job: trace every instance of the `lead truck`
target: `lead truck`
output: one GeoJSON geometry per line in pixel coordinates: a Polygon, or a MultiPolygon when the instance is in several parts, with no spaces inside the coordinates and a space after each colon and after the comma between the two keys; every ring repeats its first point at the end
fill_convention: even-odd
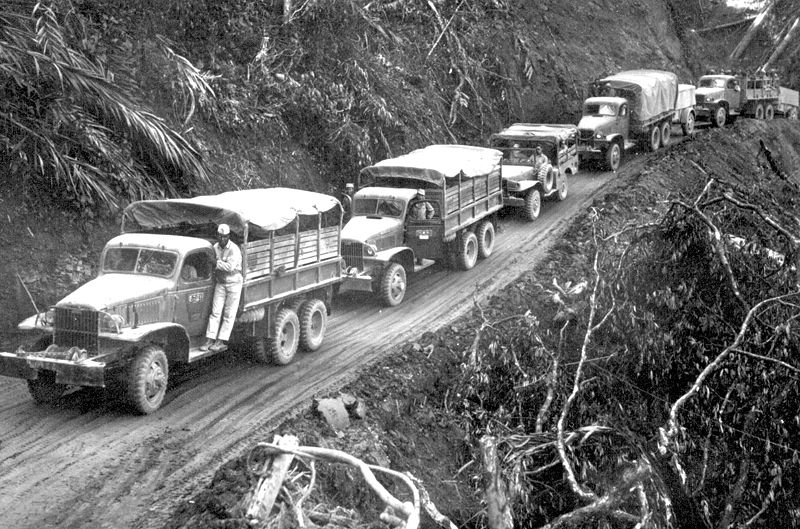
{"type": "Polygon", "coordinates": [[[260,361],[288,364],[299,348],[314,352],[322,345],[334,287],[343,279],[340,246],[342,208],[334,197],[285,187],[237,191],[187,199],[138,201],[124,209],[121,234],[110,240],[102,251],[98,276],[62,299],[55,306],[20,323],[18,328],[31,334],[27,344],[12,352],[0,352],[0,375],[25,379],[33,399],[41,404],[59,399],[70,387],[121,387],[133,408],[144,415],[156,411],[163,402],[172,365],[189,364],[216,353],[202,349],[214,290],[214,254],[212,243],[217,224],[226,223],[231,227],[231,242],[241,246],[244,283],[231,343],[246,344],[260,361]]]}
{"type": "MultiPolygon", "coordinates": [[[[608,170],[615,170],[619,167],[624,151],[638,144],[653,152],[660,147],[668,145],[673,121],[677,113],[682,114],[678,104],[679,87],[676,75],[670,72],[655,70],[630,70],[594,81],[590,87],[591,97],[584,101],[582,117],[578,125],[578,152],[581,160],[600,159],[608,170]]],[[[686,105],[690,108],[694,102],[688,101],[686,105]]]]}
{"type": "Polygon", "coordinates": [[[385,160],[361,170],[358,181],[358,191],[354,194],[352,217],[342,231],[342,253],[348,270],[339,291],[351,290],[373,292],[386,306],[395,306],[401,303],[405,295],[408,277],[440,260],[451,261],[463,270],[470,270],[479,259],[489,257],[494,250],[496,215],[503,206],[501,166],[502,153],[496,149],[458,145],[432,145],[398,157],[385,160]],[[426,191],[424,201],[433,207],[433,217],[429,219],[411,219],[409,213],[419,189],[426,191]]]}

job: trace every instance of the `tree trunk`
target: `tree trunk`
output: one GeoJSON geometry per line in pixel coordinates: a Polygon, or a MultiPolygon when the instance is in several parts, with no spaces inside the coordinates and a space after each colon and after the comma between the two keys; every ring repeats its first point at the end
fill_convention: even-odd
{"type": "Polygon", "coordinates": [[[740,57],[751,41],[755,34],[761,26],[773,5],[773,1],[770,1],[753,21],[753,22],[746,32],[741,40],[729,56],[729,61],[734,61],[740,57]]]}
{"type": "Polygon", "coordinates": [[[797,30],[800,25],[800,17],[797,17],[791,26],[778,46],[769,58],[762,68],[765,72],[772,63],[778,60],[781,54],[783,53],[790,42],[794,37],[797,30]]]}

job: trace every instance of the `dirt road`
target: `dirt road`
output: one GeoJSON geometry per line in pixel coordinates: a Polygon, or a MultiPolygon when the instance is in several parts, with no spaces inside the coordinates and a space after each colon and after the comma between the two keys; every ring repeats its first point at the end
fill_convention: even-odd
{"type": "MultiPolygon", "coordinates": [[[[135,416],[113,399],[104,400],[102,392],[83,390],[67,395],[58,406],[36,406],[29,397],[24,381],[0,377],[0,515],[1,528],[159,528],[176,501],[192,495],[221,463],[255,441],[269,437],[279,415],[296,406],[309,404],[312,396],[348,377],[364,362],[392,351],[395,346],[451,321],[472,307],[472,295],[485,296],[529,269],[577,213],[585,208],[599,188],[615,176],[608,173],[582,173],[571,180],[570,196],[562,203],[545,203],[541,217],[533,224],[510,215],[498,235],[495,254],[469,272],[452,272],[435,266],[413,278],[402,306],[384,310],[372,298],[360,293],[347,295],[337,301],[324,347],[316,353],[299,355],[293,364],[282,368],[261,366],[232,357],[213,359],[171,374],[170,386],[164,406],[150,417],[135,416]]],[[[639,157],[622,168],[626,172],[640,169],[644,161],[639,157]]]]}

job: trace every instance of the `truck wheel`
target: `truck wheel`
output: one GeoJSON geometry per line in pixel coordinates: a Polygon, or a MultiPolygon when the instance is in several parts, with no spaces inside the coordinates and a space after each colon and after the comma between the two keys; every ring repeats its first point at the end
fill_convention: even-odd
{"type": "Polygon", "coordinates": [[[478,257],[482,259],[488,258],[492,254],[495,241],[495,229],[493,223],[488,220],[481,223],[476,230],[476,235],[478,243],[478,257]]]}
{"type": "Polygon", "coordinates": [[[458,253],[458,264],[460,269],[466,271],[472,269],[476,264],[478,256],[478,240],[476,234],[469,231],[462,232],[458,253]]]}
{"type": "Polygon", "coordinates": [[[695,123],[695,113],[690,111],[687,116],[686,122],[681,124],[682,131],[685,136],[690,136],[694,133],[695,123]]]}
{"type": "Polygon", "coordinates": [[[247,341],[247,351],[254,359],[260,363],[267,364],[271,362],[271,356],[267,350],[267,346],[263,338],[254,337],[247,341]]]}
{"type": "Polygon", "coordinates": [[[34,401],[39,404],[50,404],[58,400],[66,391],[68,385],[55,383],[55,373],[51,371],[39,371],[37,379],[27,380],[28,390],[34,401]]]}
{"type": "Polygon", "coordinates": [[[313,299],[305,302],[302,306],[299,314],[300,334],[300,346],[306,351],[316,351],[322,345],[327,326],[327,319],[328,317],[326,305],[319,299],[313,299]]]}
{"type": "Polygon", "coordinates": [[[727,121],[728,117],[728,113],[726,107],[722,106],[718,106],[714,113],[714,117],[712,121],[712,126],[719,128],[723,127],[727,121]]]}
{"type": "Polygon", "coordinates": [[[622,154],[622,149],[619,142],[615,140],[607,149],[605,153],[605,165],[608,170],[615,171],[619,168],[621,162],[622,154]]]}
{"type": "Polygon", "coordinates": [[[764,111],[764,119],[767,120],[772,120],[774,117],[774,108],[771,104],[767,104],[764,111]]]}
{"type": "Polygon", "coordinates": [[[527,219],[531,221],[536,220],[540,214],[541,208],[541,192],[535,188],[530,190],[525,194],[524,214],[527,219]]]}
{"type": "Polygon", "coordinates": [[[563,201],[567,198],[568,192],[568,179],[566,174],[561,175],[559,180],[557,193],[556,196],[558,201],[563,201]]]}
{"type": "Polygon", "coordinates": [[[290,364],[298,349],[300,333],[300,324],[296,313],[291,308],[282,308],[277,312],[269,341],[270,356],[275,364],[282,365],[290,364]]]}
{"type": "Polygon", "coordinates": [[[793,120],[797,120],[798,118],[798,109],[796,108],[791,108],[788,113],[787,115],[787,119],[793,120]]]}
{"type": "Polygon", "coordinates": [[[653,152],[657,151],[660,146],[661,141],[661,132],[660,127],[656,125],[652,127],[649,135],[649,139],[647,147],[649,151],[653,152]]]}
{"type": "Polygon", "coordinates": [[[130,366],[127,381],[127,398],[134,408],[142,414],[149,414],[157,410],[163,402],[167,387],[168,379],[168,362],[165,354],[161,347],[155,345],[151,345],[140,349],[130,366]]]}
{"type": "Polygon", "coordinates": [[[661,126],[661,147],[668,147],[671,135],[671,124],[669,121],[665,121],[661,126]]]}
{"type": "Polygon", "coordinates": [[[553,190],[554,186],[554,173],[553,169],[551,165],[547,164],[542,166],[539,170],[537,177],[538,181],[542,184],[542,190],[544,194],[549,194],[553,190]]]}
{"type": "Polygon", "coordinates": [[[760,103],[758,104],[757,104],[755,108],[754,115],[755,119],[760,120],[764,119],[764,106],[760,103]]]}
{"type": "Polygon", "coordinates": [[[407,282],[405,269],[399,263],[391,262],[384,270],[380,283],[379,297],[383,304],[390,307],[399,305],[403,301],[406,290],[407,282]]]}

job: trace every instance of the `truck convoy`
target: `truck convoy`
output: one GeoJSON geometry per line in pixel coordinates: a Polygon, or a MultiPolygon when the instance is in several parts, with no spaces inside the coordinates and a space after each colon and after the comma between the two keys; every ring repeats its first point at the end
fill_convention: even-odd
{"type": "Polygon", "coordinates": [[[772,119],[777,115],[792,119],[798,119],[798,92],[778,85],[778,78],[759,70],[755,75],[741,74],[710,74],[702,76],[699,81],[696,96],[696,110],[698,119],[710,121],[713,126],[720,127],[735,120],[739,115],[759,119],[772,119]]]}
{"type": "Polygon", "coordinates": [[[230,225],[231,241],[240,245],[244,281],[239,309],[231,341],[248,344],[258,359],[287,365],[300,347],[313,352],[323,343],[334,286],[342,280],[340,241],[342,210],[337,200],[324,194],[285,188],[237,191],[188,199],[138,201],[124,209],[121,234],[108,242],[102,252],[98,276],[64,298],[49,310],[26,319],[18,327],[33,334],[30,343],[13,353],[0,352],[0,375],[26,379],[30,393],[36,402],[50,402],[60,398],[69,386],[103,387],[119,384],[134,409],[147,415],[162,406],[171,365],[194,362],[215,352],[202,349],[213,295],[214,252],[211,241],[219,223],[230,225]]]}
{"type": "Polygon", "coordinates": [[[503,207],[501,165],[502,152],[494,149],[459,145],[433,145],[398,157],[385,160],[361,170],[353,204],[352,218],[342,230],[342,253],[348,270],[340,289],[373,292],[386,306],[395,306],[403,302],[408,276],[442,259],[452,260],[463,270],[472,269],[479,258],[489,257],[493,251],[497,213],[503,207]],[[409,214],[414,202],[423,200],[433,207],[432,219],[413,219],[409,214]],[[418,190],[424,190],[424,199],[419,195],[418,190]]]}
{"type": "Polygon", "coordinates": [[[623,72],[595,81],[590,88],[591,96],[583,103],[583,115],[578,126],[579,132],[578,149],[581,160],[600,158],[609,170],[616,170],[619,166],[623,152],[638,143],[653,151],[668,143],[671,132],[671,123],[675,114],[678,94],[678,83],[676,74],[657,70],[633,70],[623,72]]]}
{"type": "Polygon", "coordinates": [[[501,151],[503,155],[503,162],[501,170],[503,189],[503,202],[505,206],[520,207],[528,220],[535,220],[540,215],[542,198],[554,198],[560,201],[566,200],[568,192],[568,177],[577,174],[579,163],[577,149],[577,128],[573,125],[560,125],[517,123],[491,136],[490,146],[501,151]],[[542,153],[547,157],[549,162],[540,166],[532,159],[537,147],[541,147],[542,153]]]}

